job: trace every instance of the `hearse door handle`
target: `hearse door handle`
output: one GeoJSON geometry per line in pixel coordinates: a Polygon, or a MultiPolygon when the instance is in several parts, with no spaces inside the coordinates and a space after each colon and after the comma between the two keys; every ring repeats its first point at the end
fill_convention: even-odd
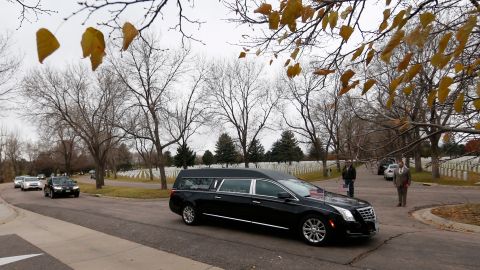
{"type": "Polygon", "coordinates": [[[221,199],[223,197],[219,196],[214,196],[215,199],[221,199]]]}
{"type": "Polygon", "coordinates": [[[254,200],[251,202],[255,204],[260,204],[262,202],[254,200]]]}

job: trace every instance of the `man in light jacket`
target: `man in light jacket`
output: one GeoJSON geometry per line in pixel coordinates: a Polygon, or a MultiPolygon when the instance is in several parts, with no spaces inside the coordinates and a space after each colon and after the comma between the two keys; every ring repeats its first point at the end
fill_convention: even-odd
{"type": "Polygon", "coordinates": [[[411,182],[411,175],[410,171],[404,164],[402,160],[401,159],[398,163],[398,167],[399,168],[395,169],[394,174],[393,183],[397,189],[399,202],[398,203],[397,207],[406,206],[406,202],[408,187],[410,186],[411,182]]]}

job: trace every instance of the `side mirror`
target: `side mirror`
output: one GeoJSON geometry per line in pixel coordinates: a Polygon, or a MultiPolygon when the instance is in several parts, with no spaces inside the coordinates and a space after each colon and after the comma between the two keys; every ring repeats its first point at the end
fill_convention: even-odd
{"type": "Polygon", "coordinates": [[[289,199],[293,197],[287,192],[279,192],[277,195],[278,198],[281,199],[286,199],[284,200],[289,199]]]}

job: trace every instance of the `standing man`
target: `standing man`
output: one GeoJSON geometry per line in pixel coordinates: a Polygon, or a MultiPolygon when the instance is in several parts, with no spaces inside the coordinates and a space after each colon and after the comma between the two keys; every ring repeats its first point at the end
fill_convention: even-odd
{"type": "Polygon", "coordinates": [[[409,170],[404,164],[402,160],[401,159],[398,163],[398,167],[399,168],[395,169],[394,174],[393,183],[397,189],[399,202],[398,203],[397,207],[404,207],[406,206],[406,202],[408,187],[410,186],[411,182],[411,175],[409,170]]]}
{"type": "Polygon", "coordinates": [[[348,186],[348,195],[349,197],[353,197],[354,195],[354,182],[356,178],[356,171],[351,161],[347,161],[344,168],[342,173],[342,177],[344,180],[345,186],[348,186]]]}

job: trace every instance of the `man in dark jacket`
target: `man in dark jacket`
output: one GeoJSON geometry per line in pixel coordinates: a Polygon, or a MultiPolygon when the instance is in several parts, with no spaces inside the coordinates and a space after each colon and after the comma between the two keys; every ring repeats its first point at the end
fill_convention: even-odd
{"type": "Polygon", "coordinates": [[[356,178],[356,171],[353,165],[350,161],[347,161],[342,173],[342,177],[344,180],[345,186],[348,186],[348,195],[349,197],[353,197],[354,195],[354,182],[356,178]]]}
{"type": "Polygon", "coordinates": [[[404,208],[406,205],[406,201],[408,188],[411,184],[411,175],[410,171],[404,164],[402,160],[401,159],[398,163],[398,167],[399,168],[395,169],[394,174],[393,183],[397,189],[398,197],[399,202],[397,206],[399,207],[403,206],[404,208]]]}

